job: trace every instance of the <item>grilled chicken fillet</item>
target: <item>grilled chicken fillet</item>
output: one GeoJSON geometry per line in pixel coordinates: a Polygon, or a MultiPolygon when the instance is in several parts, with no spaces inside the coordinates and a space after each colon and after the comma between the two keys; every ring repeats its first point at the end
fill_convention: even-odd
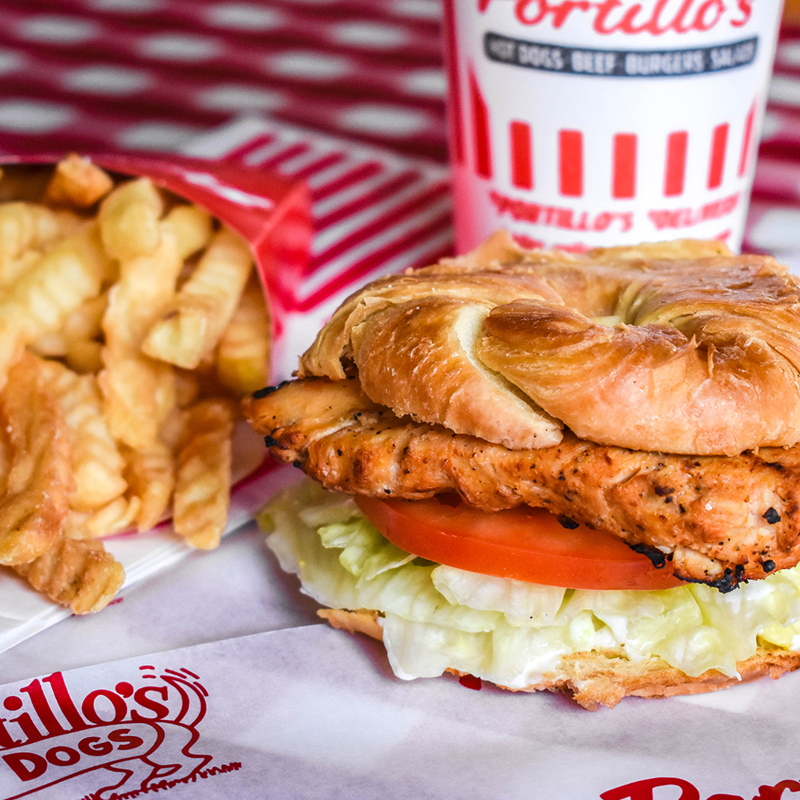
{"type": "Polygon", "coordinates": [[[690,456],[638,451],[592,443],[566,432],[560,445],[538,449],[514,450],[445,428],[395,416],[391,411],[368,400],[356,379],[333,381],[323,377],[290,382],[247,399],[244,411],[257,432],[264,436],[274,458],[294,464],[329,489],[353,494],[418,499],[455,490],[471,505],[490,511],[528,504],[611,533],[658,564],[670,559],[678,578],[710,584],[725,592],[744,580],[761,578],[776,570],[795,566],[800,560],[800,444],[789,448],[767,448],[734,456],[690,456]]]}

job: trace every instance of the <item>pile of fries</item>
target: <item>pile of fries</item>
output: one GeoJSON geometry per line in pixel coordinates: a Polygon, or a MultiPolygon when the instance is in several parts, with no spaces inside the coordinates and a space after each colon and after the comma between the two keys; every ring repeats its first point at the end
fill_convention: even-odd
{"type": "Polygon", "coordinates": [[[248,244],[202,209],[158,188],[150,179],[113,176],[87,160],[72,155],[53,167],[6,167],[0,180],[0,563],[22,575],[37,591],[80,614],[100,610],[114,597],[124,580],[123,568],[104,547],[102,538],[124,530],[146,531],[171,514],[175,532],[197,548],[215,548],[225,527],[231,486],[231,439],[238,412],[237,399],[267,383],[270,341],[268,312],[248,244]]]}

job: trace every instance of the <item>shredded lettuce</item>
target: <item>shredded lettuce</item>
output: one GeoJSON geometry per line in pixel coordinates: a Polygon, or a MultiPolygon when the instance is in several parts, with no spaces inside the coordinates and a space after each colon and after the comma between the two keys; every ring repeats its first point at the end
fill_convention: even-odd
{"type": "Polygon", "coordinates": [[[274,497],[258,516],[259,525],[270,534],[267,540],[284,570],[299,576],[303,591],[323,605],[334,608],[379,610],[390,665],[400,678],[433,677],[451,667],[515,689],[537,683],[566,654],[599,650],[635,661],[657,656],[692,677],[714,668],[729,676],[737,676],[736,663],[753,655],[758,644],[789,650],[800,650],[800,567],[777,572],[765,579],[741,585],[736,591],[724,594],[705,585],[691,584],[661,591],[596,591],[565,589],[488,576],[422,561],[391,544],[373,527],[350,498],[325,491],[310,479],[306,479],[274,497]]]}

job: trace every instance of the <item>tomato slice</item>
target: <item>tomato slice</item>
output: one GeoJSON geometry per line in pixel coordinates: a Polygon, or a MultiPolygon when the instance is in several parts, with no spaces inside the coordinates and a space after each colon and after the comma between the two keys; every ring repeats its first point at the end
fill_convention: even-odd
{"type": "Polygon", "coordinates": [[[674,575],[669,561],[663,568],[656,568],[647,557],[630,549],[625,543],[610,534],[590,529],[583,525],[565,527],[556,516],[543,509],[523,507],[497,512],[478,511],[450,495],[423,500],[383,499],[358,496],[356,502],[367,517],[388,540],[406,551],[435,562],[478,573],[541,584],[580,589],[663,589],[683,585],[674,575]]]}

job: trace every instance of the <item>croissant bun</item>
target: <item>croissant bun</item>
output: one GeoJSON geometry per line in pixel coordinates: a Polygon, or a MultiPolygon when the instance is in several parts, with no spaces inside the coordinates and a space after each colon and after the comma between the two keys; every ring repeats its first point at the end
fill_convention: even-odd
{"type": "Polygon", "coordinates": [[[337,311],[301,360],[299,377],[326,376],[338,381],[355,368],[366,396],[397,413],[520,450],[558,445],[564,425],[585,440],[632,449],[703,455],[731,455],[763,446],[789,446],[800,440],[800,288],[787,269],[766,255],[735,256],[720,242],[683,241],[594,250],[585,255],[521,250],[501,231],[471,253],[418,271],[380,279],[352,295],[337,311]]]}

